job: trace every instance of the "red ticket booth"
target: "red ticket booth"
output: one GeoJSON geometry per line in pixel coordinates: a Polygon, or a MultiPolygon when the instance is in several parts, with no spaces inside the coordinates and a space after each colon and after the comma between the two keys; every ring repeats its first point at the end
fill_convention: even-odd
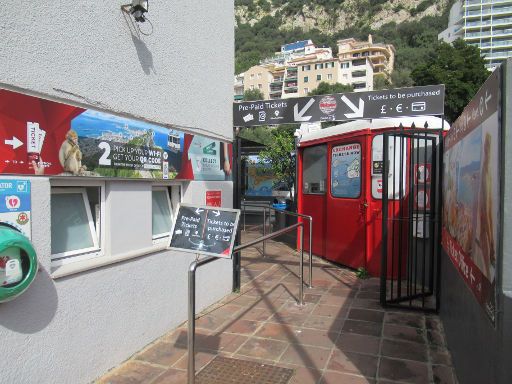
{"type": "MultiPolygon", "coordinates": [[[[383,131],[398,130],[401,124],[405,130],[428,125],[429,129],[441,129],[442,121],[439,117],[422,117],[412,118],[382,119],[370,121],[359,120],[312,132],[302,134],[298,144],[298,208],[299,212],[313,217],[313,253],[328,260],[354,268],[364,267],[372,276],[379,276],[381,267],[382,219],[383,151],[383,131]]],[[[398,191],[401,183],[407,185],[409,174],[406,161],[393,160],[408,156],[407,147],[390,141],[388,149],[390,155],[388,187],[388,211],[402,209],[405,205],[399,203],[398,191]],[[392,178],[393,172],[402,176],[392,178]]],[[[402,192],[401,199],[408,199],[407,193],[402,192]]],[[[309,249],[307,235],[304,246],[309,249]]],[[[445,122],[444,129],[450,128],[445,122]]]]}

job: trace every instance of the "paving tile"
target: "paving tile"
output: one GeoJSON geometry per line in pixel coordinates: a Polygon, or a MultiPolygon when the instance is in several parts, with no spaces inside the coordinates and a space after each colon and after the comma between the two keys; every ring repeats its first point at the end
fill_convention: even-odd
{"type": "Polygon", "coordinates": [[[348,315],[348,319],[355,320],[370,321],[368,322],[382,323],[384,318],[384,312],[375,310],[360,309],[354,308],[349,311],[348,315]]]}
{"type": "Polygon", "coordinates": [[[381,354],[387,357],[405,359],[418,361],[423,362],[427,361],[428,357],[427,346],[423,344],[416,343],[398,340],[392,340],[384,339],[382,342],[381,354]]]}
{"type": "Polygon", "coordinates": [[[372,379],[345,373],[337,372],[325,372],[320,380],[319,384],[374,384],[375,380],[372,379]]]}
{"type": "Polygon", "coordinates": [[[195,345],[197,350],[210,351],[235,352],[249,337],[240,335],[223,332],[210,335],[204,335],[200,336],[196,335],[195,345]]]}
{"type": "Polygon", "coordinates": [[[443,346],[445,345],[445,341],[444,337],[442,333],[434,330],[427,330],[427,339],[429,344],[439,346],[443,346]]]}
{"type": "Polygon", "coordinates": [[[441,320],[440,322],[439,318],[435,317],[436,318],[430,316],[426,317],[426,328],[433,330],[439,331],[442,329],[441,320]]]}
{"type": "Polygon", "coordinates": [[[261,324],[262,323],[250,320],[246,320],[242,319],[243,320],[235,320],[226,324],[222,329],[222,332],[234,333],[235,334],[250,335],[254,333],[261,324]]]}
{"type": "Polygon", "coordinates": [[[318,294],[306,293],[304,295],[304,302],[307,303],[318,303],[322,295],[318,294]]]}
{"type": "Polygon", "coordinates": [[[449,352],[446,348],[440,346],[430,345],[429,348],[430,357],[432,364],[435,364],[451,366],[452,364],[451,356],[449,352]]]}
{"type": "Polygon", "coordinates": [[[433,375],[433,380],[435,384],[454,384],[456,383],[454,370],[450,367],[437,365],[433,365],[432,367],[433,375]]]}
{"type": "Polygon", "coordinates": [[[288,311],[277,311],[268,321],[270,322],[287,324],[293,326],[302,326],[306,320],[309,314],[291,313],[288,311]]]}
{"type": "Polygon", "coordinates": [[[346,320],[342,329],[343,332],[353,333],[374,336],[381,336],[382,324],[363,321],[351,320],[346,320]]]}
{"type": "Polygon", "coordinates": [[[277,323],[266,323],[256,332],[255,336],[257,337],[292,342],[297,342],[297,337],[295,333],[298,328],[283,324],[277,323]]]}
{"type": "Polygon", "coordinates": [[[322,375],[322,371],[311,368],[298,366],[297,365],[285,364],[280,362],[276,364],[276,365],[291,369],[293,369],[295,372],[288,384],[317,384],[320,379],[322,375]]]}
{"type": "Polygon", "coordinates": [[[354,298],[352,302],[352,307],[357,308],[369,309],[373,309],[382,310],[382,306],[381,306],[379,301],[375,300],[358,298],[354,298]]]}
{"type": "Polygon", "coordinates": [[[376,377],[378,358],[379,357],[351,352],[340,351],[335,349],[329,361],[326,369],[330,371],[334,371],[354,374],[372,378],[376,377]]]}
{"type": "Polygon", "coordinates": [[[173,368],[169,369],[159,376],[158,376],[156,380],[150,384],[187,384],[187,371],[183,370],[179,370],[173,368]]]}
{"type": "Polygon", "coordinates": [[[236,317],[237,319],[242,320],[260,321],[264,321],[268,319],[273,315],[273,311],[267,308],[252,308],[248,309],[245,309],[239,313],[236,317]]]}
{"type": "Polygon", "coordinates": [[[379,300],[380,298],[380,292],[376,291],[361,291],[357,293],[356,297],[360,299],[364,299],[379,300]]]}
{"type": "Polygon", "coordinates": [[[311,328],[323,330],[327,330],[333,332],[339,332],[343,326],[344,322],[344,318],[337,318],[322,316],[310,315],[303,324],[303,327],[307,328],[311,328]]]}
{"type": "Polygon", "coordinates": [[[98,381],[98,384],[143,384],[150,383],[155,378],[164,372],[165,368],[153,366],[146,363],[130,360],[114,371],[108,374],[103,378],[98,381]]]}
{"type": "Polygon", "coordinates": [[[178,361],[186,352],[185,348],[180,348],[173,345],[169,343],[163,342],[158,342],[143,352],[136,355],[134,359],[138,360],[169,367],[178,361]]]}
{"type": "Polygon", "coordinates": [[[322,295],[319,301],[319,304],[334,306],[341,308],[344,307],[348,307],[352,304],[353,300],[353,298],[352,297],[344,296],[333,295],[329,293],[329,294],[322,295]]]}
{"type": "Polygon", "coordinates": [[[315,309],[310,313],[317,316],[324,316],[336,318],[336,317],[340,318],[345,316],[347,312],[347,310],[340,306],[334,305],[332,305],[318,304],[315,309]]]}
{"type": "Polygon", "coordinates": [[[397,325],[401,325],[418,328],[424,328],[425,324],[425,320],[424,315],[416,314],[411,314],[399,312],[387,312],[385,317],[384,322],[397,325]]]}
{"type": "Polygon", "coordinates": [[[317,304],[311,303],[304,303],[304,305],[300,305],[294,301],[293,302],[287,301],[279,310],[280,312],[285,311],[290,312],[288,313],[308,314],[308,315],[315,309],[316,305],[317,304]]]}
{"type": "Polygon", "coordinates": [[[224,304],[222,305],[212,309],[210,309],[209,314],[213,315],[220,318],[231,318],[237,316],[243,308],[243,307],[238,305],[232,304],[224,304]]]}
{"type": "Polygon", "coordinates": [[[206,315],[196,319],[195,323],[196,329],[200,329],[212,331],[216,330],[229,320],[223,317],[219,317],[211,315],[206,315]]]}
{"type": "MultiPolygon", "coordinates": [[[[203,368],[207,364],[218,354],[214,352],[204,351],[199,351],[195,353],[195,366],[196,372],[203,368]]],[[[188,353],[184,353],[186,354],[175,364],[174,364],[173,368],[181,370],[187,370],[188,366],[188,353]]]]}
{"type": "Polygon", "coordinates": [[[339,337],[336,343],[336,347],[343,352],[354,352],[374,355],[378,355],[380,346],[381,339],[377,337],[342,332],[339,337]]]}
{"type": "Polygon", "coordinates": [[[428,370],[427,365],[422,363],[410,361],[385,358],[383,357],[381,360],[379,368],[379,378],[388,380],[403,381],[418,384],[429,383],[428,370]]]}
{"type": "Polygon", "coordinates": [[[286,342],[276,340],[255,338],[254,337],[247,340],[236,352],[237,355],[241,355],[270,360],[275,360],[279,358],[289,344],[286,342]]]}
{"type": "Polygon", "coordinates": [[[295,330],[296,339],[295,343],[299,343],[304,345],[308,345],[327,348],[332,348],[334,345],[338,337],[338,332],[331,332],[320,330],[302,328],[295,330]]]}
{"type": "Polygon", "coordinates": [[[399,325],[388,324],[384,324],[383,335],[387,338],[397,339],[401,340],[414,342],[419,343],[425,343],[424,335],[424,331],[420,329],[399,325]]]}
{"type": "Polygon", "coordinates": [[[291,344],[281,357],[279,361],[284,363],[297,365],[318,370],[322,370],[325,366],[329,358],[331,351],[332,350],[328,349],[310,346],[306,346],[298,344],[291,344]]]}

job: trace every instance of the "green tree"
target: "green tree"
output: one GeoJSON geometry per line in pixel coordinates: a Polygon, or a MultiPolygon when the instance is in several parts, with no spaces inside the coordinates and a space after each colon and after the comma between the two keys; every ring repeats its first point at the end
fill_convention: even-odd
{"type": "Polygon", "coordinates": [[[258,89],[249,89],[244,92],[243,100],[246,101],[264,100],[264,96],[262,92],[258,89]]]}
{"type": "Polygon", "coordinates": [[[322,95],[326,94],[343,93],[351,92],[353,91],[353,87],[349,85],[342,84],[340,83],[330,84],[326,82],[320,82],[320,83],[317,88],[316,88],[307,94],[310,96],[322,95]]]}
{"type": "MultiPolygon", "coordinates": [[[[276,184],[284,184],[290,191],[295,190],[295,157],[291,155],[295,150],[295,142],[294,133],[296,126],[294,125],[290,125],[288,126],[279,126],[272,131],[272,139],[267,146],[259,155],[260,161],[269,163],[272,171],[276,179],[276,184]]],[[[295,201],[295,192],[291,197],[293,202],[295,201]]]]}
{"type": "Polygon", "coordinates": [[[451,123],[462,113],[463,109],[473,97],[489,75],[484,65],[485,61],[481,56],[478,48],[467,44],[463,41],[459,39],[453,43],[453,46],[443,42],[439,43],[433,52],[427,56],[425,63],[418,66],[412,71],[411,76],[414,81],[415,85],[427,85],[444,84],[446,87],[445,102],[445,115],[451,123]]]}

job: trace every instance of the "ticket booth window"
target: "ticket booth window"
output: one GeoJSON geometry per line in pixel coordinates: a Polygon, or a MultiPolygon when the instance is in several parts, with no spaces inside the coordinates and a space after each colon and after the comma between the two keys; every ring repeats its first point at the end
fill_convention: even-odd
{"type": "Polygon", "coordinates": [[[327,171],[327,145],[320,145],[312,147],[305,148],[303,154],[303,190],[305,194],[325,194],[325,190],[327,171]]]}
{"type": "MultiPolygon", "coordinates": [[[[388,141],[388,152],[389,156],[388,169],[388,199],[400,200],[400,196],[404,197],[406,185],[406,165],[407,143],[405,138],[390,137],[388,141]]],[[[383,185],[383,170],[384,166],[383,159],[383,134],[374,136],[372,143],[372,162],[371,166],[372,186],[372,197],[376,199],[382,199],[383,185]]]]}
{"type": "Polygon", "coordinates": [[[333,197],[342,198],[359,198],[361,191],[361,144],[357,143],[353,143],[335,146],[332,148],[331,157],[331,193],[333,197]]]}
{"type": "Polygon", "coordinates": [[[172,223],[173,211],[168,187],[154,187],[152,191],[152,227],[153,241],[156,242],[165,241],[170,235],[172,223]]]}
{"type": "Polygon", "coordinates": [[[67,188],[52,188],[51,201],[51,242],[52,264],[57,265],[63,264],[71,260],[83,259],[97,256],[100,252],[100,218],[101,214],[100,203],[101,200],[99,187],[81,187],[79,188],[73,187],[67,188]]]}

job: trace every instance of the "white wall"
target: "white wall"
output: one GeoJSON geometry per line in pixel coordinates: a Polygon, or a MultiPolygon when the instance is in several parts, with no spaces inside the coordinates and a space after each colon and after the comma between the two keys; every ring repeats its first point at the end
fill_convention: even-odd
{"type": "MultiPolygon", "coordinates": [[[[0,51],[0,86],[24,90],[32,94],[45,95],[53,99],[71,101],[98,109],[136,117],[161,124],[193,128],[196,133],[232,140],[232,113],[234,62],[234,17],[233,0],[210,1],[206,0],[150,0],[148,16],[154,27],[153,35],[147,36],[135,33],[134,25],[121,10],[121,4],[131,3],[131,0],[85,0],[63,1],[40,0],[36,1],[2,0],[2,8],[6,15],[0,25],[1,46],[0,51]]],[[[140,27],[149,31],[150,25],[146,23],[140,27]]]]}
{"type": "MultiPolygon", "coordinates": [[[[231,140],[234,60],[234,28],[233,1],[151,0],[148,16],[155,30],[151,36],[136,35],[133,23],[121,12],[120,5],[130,0],[23,1],[3,0],[2,7],[8,14],[0,25],[0,87],[169,126],[176,126],[188,132],[231,140]]],[[[46,177],[33,178],[19,177],[32,180],[32,234],[41,269],[29,290],[12,302],[0,304],[0,383],[88,383],[118,364],[159,336],[186,320],[187,306],[187,269],[195,255],[161,251],[57,279],[51,278],[50,253],[50,188],[53,181],[46,177]]],[[[106,259],[150,246],[151,183],[146,181],[106,181],[106,259]]],[[[232,263],[228,260],[220,260],[200,268],[198,275],[198,309],[213,303],[231,290],[232,263]]],[[[222,189],[223,205],[230,207],[232,199],[232,182],[188,182],[183,185],[183,201],[204,204],[205,189],[222,189]]]]}
{"type": "MultiPolygon", "coordinates": [[[[52,280],[50,264],[50,180],[46,178],[24,178],[32,181],[32,237],[40,264],[40,269],[34,282],[27,291],[13,301],[0,305],[0,383],[28,383],[88,383],[125,359],[158,337],[186,320],[187,312],[187,289],[188,267],[195,258],[194,254],[163,251],[52,280]]],[[[151,244],[151,181],[107,181],[107,223],[106,233],[110,251],[102,258],[108,258],[126,252],[144,248],[151,244]]],[[[232,260],[219,260],[199,268],[197,280],[197,311],[224,297],[231,290],[232,260]]],[[[231,206],[232,182],[188,182],[184,184],[183,201],[204,205],[205,190],[210,189],[222,190],[224,206],[231,206]]]]}

